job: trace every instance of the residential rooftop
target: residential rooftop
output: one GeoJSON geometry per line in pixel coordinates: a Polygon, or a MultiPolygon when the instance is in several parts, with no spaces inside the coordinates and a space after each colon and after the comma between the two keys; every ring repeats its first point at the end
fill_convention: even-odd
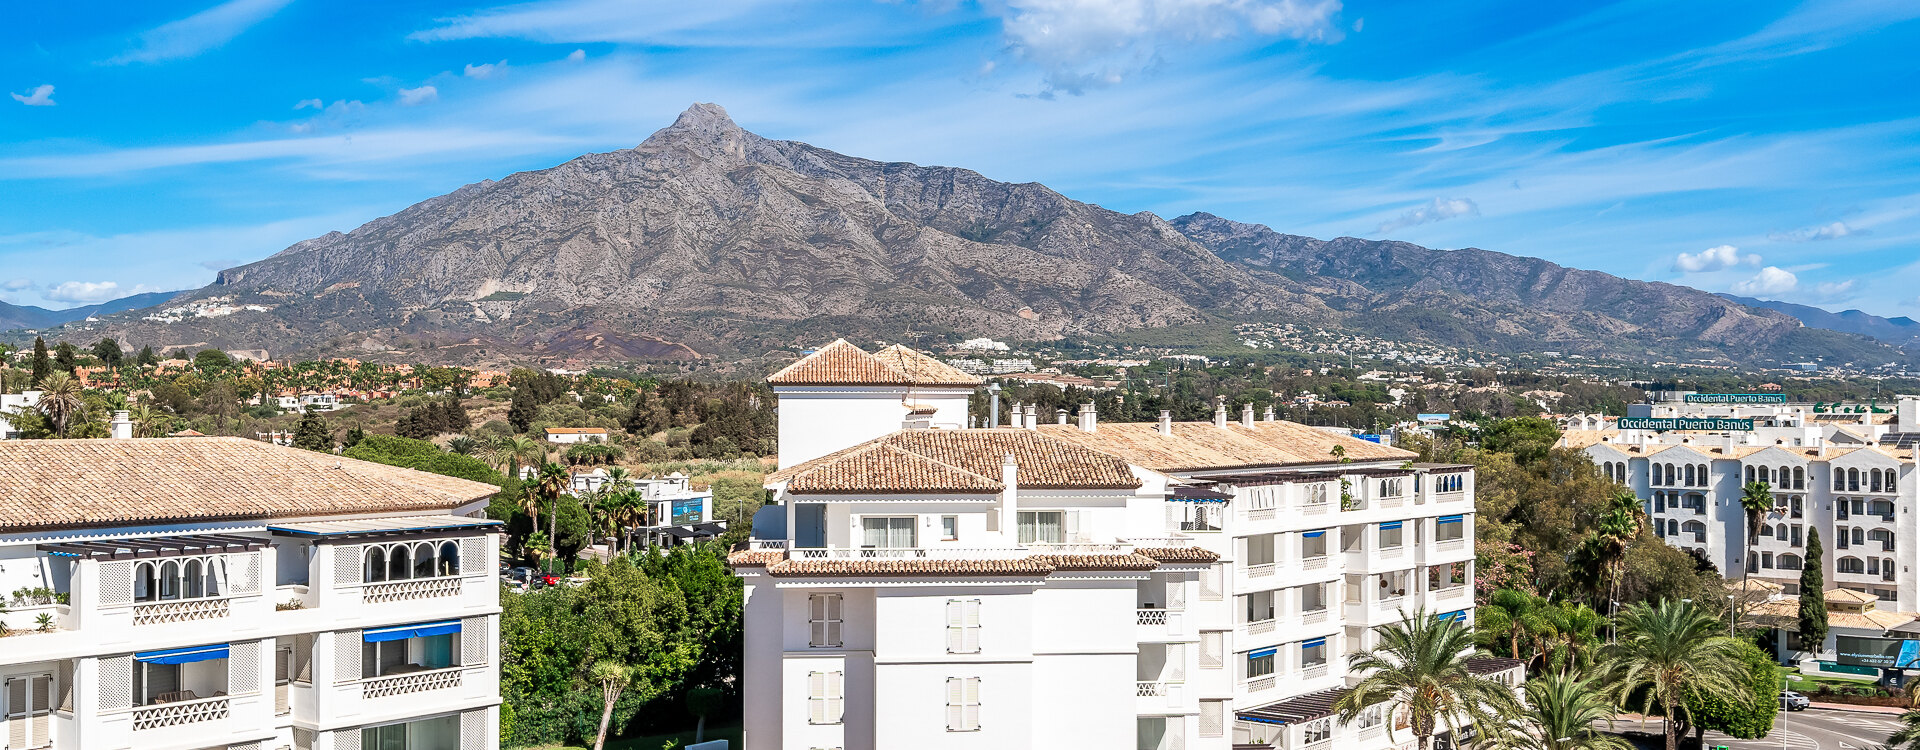
{"type": "Polygon", "coordinates": [[[769,484],[784,483],[789,494],[855,494],[957,492],[985,494],[1003,492],[1002,467],[1007,456],[1012,456],[1018,468],[1016,482],[1021,489],[1137,489],[1141,483],[1122,460],[1033,430],[1013,428],[953,430],[903,430],[775,472],[765,479],[769,484]]]}
{"type": "Polygon", "coordinates": [[[973,387],[983,383],[981,379],[909,348],[896,344],[871,354],[843,339],[838,339],[769,376],[766,382],[775,385],[876,385],[973,387]]]}

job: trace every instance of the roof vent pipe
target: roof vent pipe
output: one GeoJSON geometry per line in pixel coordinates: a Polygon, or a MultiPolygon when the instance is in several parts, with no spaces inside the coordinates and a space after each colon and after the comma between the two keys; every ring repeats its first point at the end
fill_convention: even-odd
{"type": "Polygon", "coordinates": [[[1241,423],[1244,428],[1251,429],[1254,427],[1254,407],[1251,401],[1243,404],[1241,412],[1241,423]]]}
{"type": "Polygon", "coordinates": [[[1096,431],[1097,425],[1097,418],[1093,401],[1089,401],[1081,404],[1079,414],[1079,427],[1082,431],[1091,433],[1096,431]]]}
{"type": "Polygon", "coordinates": [[[1064,425],[1068,424],[1068,412],[1065,408],[1060,408],[1055,411],[1056,420],[1056,424],[1060,425],[1064,425]]]}
{"type": "Polygon", "coordinates": [[[1172,419],[1170,410],[1161,410],[1159,414],[1157,431],[1163,435],[1171,435],[1171,431],[1172,419]]]}
{"type": "Polygon", "coordinates": [[[1270,404],[1265,407],[1263,415],[1263,421],[1270,422],[1275,421],[1275,411],[1273,406],[1270,404]]]}
{"type": "Polygon", "coordinates": [[[1214,427],[1223,429],[1227,426],[1228,414],[1224,396],[1216,396],[1216,407],[1214,417],[1214,427]]]}
{"type": "Polygon", "coordinates": [[[113,411],[113,417],[110,423],[110,434],[113,439],[132,439],[134,425],[130,418],[130,412],[126,410],[113,411]]]}
{"type": "Polygon", "coordinates": [[[1037,419],[1038,413],[1036,404],[1028,403],[1025,408],[1025,428],[1031,430],[1037,429],[1037,419]]]}

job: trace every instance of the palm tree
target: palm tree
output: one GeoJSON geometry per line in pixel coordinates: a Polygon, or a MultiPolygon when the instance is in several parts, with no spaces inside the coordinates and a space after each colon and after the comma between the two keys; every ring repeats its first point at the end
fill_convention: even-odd
{"type": "Polygon", "coordinates": [[[1420,750],[1430,750],[1433,735],[1443,726],[1453,733],[1472,725],[1484,736],[1498,737],[1506,732],[1502,717],[1515,715],[1520,710],[1512,688],[1496,680],[1470,671],[1467,660],[1476,653],[1472,632],[1457,620],[1430,616],[1422,609],[1398,623],[1378,627],[1379,644],[1372,649],[1348,655],[1349,672],[1367,675],[1335,703],[1341,723],[1350,723],[1371,706],[1388,705],[1389,715],[1403,715],[1409,720],[1420,750]]]}
{"type": "Polygon", "coordinates": [[[1903,713],[1900,717],[1901,728],[1890,735],[1886,741],[1886,747],[1890,750],[1920,750],[1920,706],[1903,713]]]}
{"type": "MultiPolygon", "coordinates": [[[[1755,481],[1745,484],[1740,502],[1747,518],[1746,535],[1746,558],[1743,562],[1742,569],[1743,592],[1745,590],[1749,575],[1755,566],[1757,540],[1762,525],[1775,503],[1769,482],[1755,481]]],[[[1738,610],[1745,607],[1737,607],[1736,612],[1732,617],[1738,618],[1738,610]]]]}
{"type": "Polygon", "coordinates": [[[603,713],[599,723],[593,750],[603,750],[614,706],[620,695],[631,682],[633,670],[626,665],[609,661],[595,662],[590,672],[591,679],[601,687],[603,702],[603,713]]]}
{"type": "Polygon", "coordinates": [[[57,372],[48,375],[41,383],[42,393],[38,409],[52,421],[57,435],[66,438],[69,427],[76,418],[84,418],[86,407],[82,396],[83,390],[78,381],[65,372],[57,372]]]}
{"type": "Polygon", "coordinates": [[[140,404],[129,409],[129,419],[134,423],[137,437],[151,437],[160,415],[148,405],[140,404]]]}
{"type": "Polygon", "coordinates": [[[1627,488],[1617,488],[1609,498],[1607,509],[1601,517],[1593,534],[1596,553],[1607,576],[1609,589],[1608,602],[1618,601],[1620,580],[1624,569],[1626,549],[1643,529],[1644,520],[1639,499],[1627,488]]]}
{"type": "MultiPolygon", "coordinates": [[[[554,557],[553,538],[557,531],[557,509],[560,496],[570,490],[572,482],[570,473],[564,468],[556,464],[546,463],[539,468],[535,492],[546,504],[549,510],[548,550],[547,555],[550,560],[554,557]]],[[[534,522],[534,528],[538,528],[537,516],[534,522]]]]}
{"type": "Polygon", "coordinates": [[[1585,604],[1573,602],[1561,602],[1541,613],[1551,626],[1551,632],[1541,645],[1542,666],[1554,669],[1583,671],[1590,668],[1600,641],[1600,634],[1608,622],[1606,618],[1585,604]]]}
{"type": "Polygon", "coordinates": [[[1487,605],[1478,611],[1479,629],[1488,649],[1502,644],[1511,658],[1530,661],[1541,653],[1537,646],[1552,637],[1554,626],[1547,612],[1554,607],[1546,599],[1523,591],[1501,588],[1493,593],[1487,605]]]}
{"type": "Polygon", "coordinates": [[[523,458],[539,455],[544,456],[545,452],[544,446],[540,443],[524,436],[517,435],[505,438],[504,447],[507,453],[509,464],[509,475],[518,478],[519,470],[523,458]]]}
{"type": "Polygon", "coordinates": [[[1526,705],[1518,717],[1517,738],[1523,746],[1545,750],[1630,750],[1632,746],[1620,737],[1596,731],[1595,724],[1603,720],[1611,727],[1617,710],[1597,683],[1597,679],[1570,672],[1546,674],[1529,681],[1525,687],[1526,705]]]}
{"type": "Polygon", "coordinates": [[[1705,692],[1732,703],[1747,701],[1744,683],[1747,676],[1737,640],[1721,635],[1717,618],[1690,602],[1665,600],[1653,605],[1643,602],[1632,603],[1617,619],[1616,642],[1600,649],[1612,698],[1623,706],[1636,696],[1640,697],[1640,713],[1649,714],[1656,706],[1665,718],[1663,730],[1667,750],[1677,750],[1679,740],[1672,717],[1689,689],[1705,692]]]}

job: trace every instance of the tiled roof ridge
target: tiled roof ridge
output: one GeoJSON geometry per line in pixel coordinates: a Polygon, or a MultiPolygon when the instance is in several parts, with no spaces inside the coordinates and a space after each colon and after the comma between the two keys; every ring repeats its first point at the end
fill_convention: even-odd
{"type": "Polygon", "coordinates": [[[926,482],[923,488],[907,487],[905,481],[900,482],[902,486],[870,488],[866,491],[887,492],[909,492],[919,488],[928,491],[966,490],[979,491],[1000,491],[1005,489],[1000,481],[920,453],[900,448],[883,438],[856,446],[857,450],[849,450],[829,461],[808,463],[814,465],[804,471],[792,471],[787,475],[788,491],[800,494],[824,489],[839,492],[857,492],[856,488],[833,488],[830,477],[818,481],[830,486],[823,488],[810,487],[808,480],[814,478],[816,473],[833,471],[845,463],[880,454],[917,465],[927,476],[914,478],[926,482]]]}
{"type": "Polygon", "coordinates": [[[771,384],[813,385],[818,384],[853,384],[912,385],[912,378],[897,367],[853,344],[843,338],[839,338],[768,376],[765,381],[771,384]]]}
{"type": "Polygon", "coordinates": [[[1152,548],[1136,547],[1134,554],[1149,558],[1161,563],[1212,563],[1221,559],[1218,554],[1200,547],[1156,547],[1152,548]]]}
{"type": "Polygon", "coordinates": [[[780,576],[942,575],[991,576],[1013,575],[1038,577],[1065,571],[1148,571],[1159,567],[1160,561],[1139,552],[1110,554],[1036,554],[1019,558],[997,559],[933,558],[865,559],[835,560],[789,559],[787,551],[778,549],[757,550],[737,548],[728,555],[727,564],[732,567],[764,567],[769,575],[780,576]]]}
{"type": "Polygon", "coordinates": [[[874,354],[876,358],[902,372],[915,384],[926,385],[977,385],[983,382],[981,378],[953,367],[910,347],[896,343],[883,348],[874,354]]]}

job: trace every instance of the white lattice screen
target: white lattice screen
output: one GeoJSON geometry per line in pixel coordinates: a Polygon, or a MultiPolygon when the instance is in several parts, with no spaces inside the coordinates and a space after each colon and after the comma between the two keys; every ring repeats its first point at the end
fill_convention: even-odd
{"type": "Polygon", "coordinates": [[[315,750],[315,746],[317,737],[317,733],[313,730],[297,727],[292,730],[295,750],[315,750]]]}
{"type": "Polygon", "coordinates": [[[56,698],[55,709],[64,712],[72,712],[75,707],[75,671],[74,667],[75,661],[71,659],[59,660],[56,670],[56,698]]]}
{"type": "Polygon", "coordinates": [[[334,633],[335,682],[349,682],[361,678],[362,652],[362,631],[354,630],[334,633]]]}
{"type": "Polygon", "coordinates": [[[486,709],[464,711],[461,715],[461,750],[484,750],[495,746],[490,719],[490,711],[486,709]]]}
{"type": "Polygon", "coordinates": [[[262,563],[260,551],[230,555],[229,573],[231,577],[230,584],[235,594],[247,594],[258,593],[260,589],[262,563]]]}
{"type": "Polygon", "coordinates": [[[463,538],[460,543],[461,569],[462,574],[471,574],[487,572],[490,564],[486,558],[486,551],[488,547],[488,536],[463,538]]]}
{"type": "Polygon", "coordinates": [[[492,641],[490,624],[491,618],[482,616],[465,618],[462,622],[461,643],[461,661],[463,665],[476,665],[485,664],[489,661],[492,641]]]}
{"type": "Polygon", "coordinates": [[[362,750],[362,740],[361,729],[347,729],[330,731],[326,733],[328,737],[331,750],[362,750]]]}
{"type": "Polygon", "coordinates": [[[228,746],[229,750],[261,750],[262,743],[258,742],[250,742],[248,743],[233,744],[228,746]]]}
{"type": "Polygon", "coordinates": [[[291,639],[293,646],[293,659],[292,678],[295,682],[312,683],[312,665],[314,657],[315,639],[314,634],[298,634],[291,639]]]}
{"type": "Polygon", "coordinates": [[[132,563],[128,561],[107,561],[95,563],[99,568],[100,597],[99,602],[104,605],[126,604],[132,601],[133,586],[132,563]]]}
{"type": "Polygon", "coordinates": [[[132,704],[132,673],[133,661],[131,655],[125,656],[105,657],[98,660],[98,679],[96,683],[99,696],[99,705],[102,710],[129,708],[132,704]]]}
{"type": "Polygon", "coordinates": [[[336,588],[356,585],[362,582],[361,545],[330,545],[330,552],[333,557],[334,584],[336,588]]]}
{"type": "Polygon", "coordinates": [[[228,662],[228,691],[233,694],[245,694],[260,691],[261,655],[261,643],[257,641],[238,641],[230,644],[228,662]]]}

